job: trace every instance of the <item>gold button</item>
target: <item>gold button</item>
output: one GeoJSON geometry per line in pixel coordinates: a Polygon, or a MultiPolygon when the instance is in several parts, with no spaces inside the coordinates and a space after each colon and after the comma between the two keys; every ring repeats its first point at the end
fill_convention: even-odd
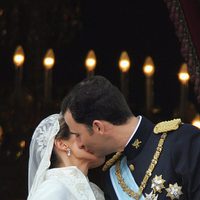
{"type": "Polygon", "coordinates": [[[134,171],[135,168],[133,164],[130,164],[129,167],[131,171],[134,171]]]}

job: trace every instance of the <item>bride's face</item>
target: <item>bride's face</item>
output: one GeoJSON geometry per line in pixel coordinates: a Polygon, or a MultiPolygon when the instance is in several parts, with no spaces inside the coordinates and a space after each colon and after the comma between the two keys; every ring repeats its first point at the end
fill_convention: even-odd
{"type": "Polygon", "coordinates": [[[103,157],[98,157],[95,155],[91,153],[86,151],[86,150],[82,148],[83,149],[79,148],[79,147],[77,143],[75,135],[71,135],[70,139],[68,140],[70,149],[71,149],[72,155],[73,156],[78,159],[82,161],[88,162],[89,166],[89,168],[94,168],[99,166],[103,164],[105,160],[105,159],[104,155],[103,157]]]}

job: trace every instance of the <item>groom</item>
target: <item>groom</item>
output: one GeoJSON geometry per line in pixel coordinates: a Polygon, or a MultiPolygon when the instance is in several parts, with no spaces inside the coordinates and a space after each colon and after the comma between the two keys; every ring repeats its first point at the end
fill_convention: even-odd
{"type": "Polygon", "coordinates": [[[105,78],[101,76],[95,76],[84,80],[76,85],[68,95],[64,99],[62,103],[61,109],[67,124],[72,134],[76,136],[79,147],[84,149],[98,156],[103,156],[117,152],[111,159],[106,162],[103,168],[106,176],[105,183],[105,193],[106,199],[113,200],[145,199],[158,200],[178,199],[183,200],[199,200],[200,196],[200,130],[190,125],[182,123],[180,119],[162,122],[155,125],[143,116],[135,116],[131,111],[120,91],[105,78]]]}

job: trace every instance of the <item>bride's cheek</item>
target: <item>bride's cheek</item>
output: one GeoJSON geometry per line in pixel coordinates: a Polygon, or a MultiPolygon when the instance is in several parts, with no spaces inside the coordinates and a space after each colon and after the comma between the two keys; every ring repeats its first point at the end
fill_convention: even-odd
{"type": "Polygon", "coordinates": [[[80,151],[80,155],[82,158],[89,159],[93,159],[93,156],[87,152],[84,151],[84,149],[81,153],[80,151]]]}
{"type": "Polygon", "coordinates": [[[95,160],[95,157],[93,155],[86,152],[85,153],[83,156],[84,158],[91,161],[95,160]]]}

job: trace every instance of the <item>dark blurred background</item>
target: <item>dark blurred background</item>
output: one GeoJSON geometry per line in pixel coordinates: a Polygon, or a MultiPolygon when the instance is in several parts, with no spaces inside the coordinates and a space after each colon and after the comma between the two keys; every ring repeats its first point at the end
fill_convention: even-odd
{"type": "MultiPolygon", "coordinates": [[[[128,103],[135,114],[147,115],[154,122],[180,116],[181,85],[178,79],[178,74],[180,67],[185,61],[180,51],[180,43],[175,31],[174,25],[169,16],[169,10],[163,0],[116,1],[68,0],[45,0],[41,1],[37,0],[0,0],[0,121],[0,200],[19,200],[26,199],[27,193],[27,178],[28,148],[32,133],[41,119],[52,113],[59,112],[62,99],[75,84],[87,76],[87,72],[84,64],[88,51],[92,49],[95,51],[97,62],[95,74],[106,76],[112,83],[121,89],[121,73],[118,66],[118,62],[122,51],[127,51],[131,65],[128,75],[128,103]],[[146,80],[142,69],[146,56],[151,56],[155,65],[155,73],[153,77],[153,88],[154,100],[152,109],[150,113],[146,113],[146,80]],[[45,70],[43,64],[43,59],[48,48],[53,48],[55,56],[55,64],[52,69],[51,94],[47,101],[44,97],[45,77],[45,70]],[[14,51],[19,44],[24,48],[25,60],[23,67],[23,72],[20,92],[16,86],[18,73],[13,62],[14,51]]],[[[193,82],[189,81],[188,87],[186,113],[184,120],[190,124],[195,115],[200,111],[195,92],[193,82]]]]}

